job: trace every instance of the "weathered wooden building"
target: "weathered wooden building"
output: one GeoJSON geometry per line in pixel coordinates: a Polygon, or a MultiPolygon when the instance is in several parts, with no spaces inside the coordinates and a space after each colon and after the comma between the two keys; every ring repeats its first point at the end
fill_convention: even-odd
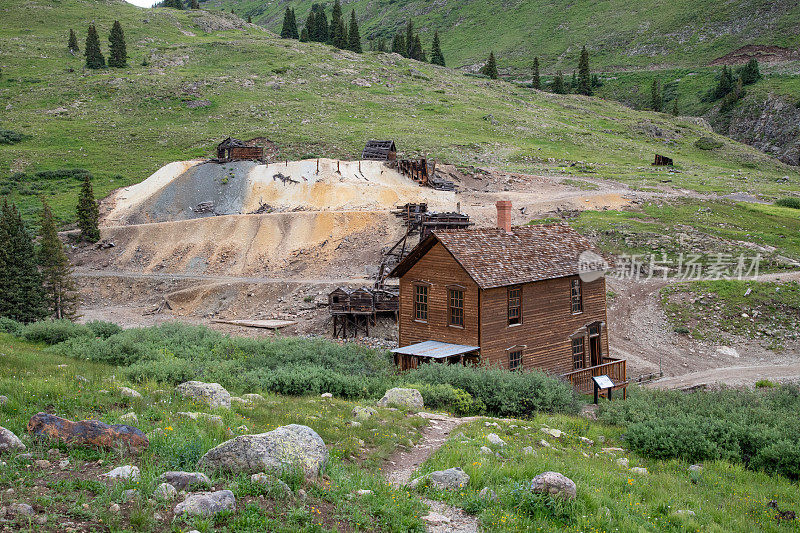
{"type": "Polygon", "coordinates": [[[579,270],[579,256],[588,250],[598,253],[590,242],[565,224],[536,225],[511,228],[510,220],[511,202],[498,202],[498,228],[435,230],[392,270],[391,276],[399,278],[399,348],[396,352],[396,361],[403,369],[440,358],[426,354],[432,340],[449,346],[436,345],[436,354],[445,353],[448,361],[476,361],[513,370],[536,368],[566,376],[579,390],[590,391],[592,375],[608,374],[617,385],[626,383],[625,361],[609,358],[605,277],[597,272],[591,281],[584,281],[579,270]]]}
{"type": "Polygon", "coordinates": [[[394,141],[388,140],[389,141],[371,140],[366,143],[365,148],[362,153],[361,160],[394,161],[397,157],[397,150],[394,141]]]}
{"type": "Polygon", "coordinates": [[[264,149],[260,146],[252,146],[240,140],[228,137],[217,146],[217,159],[227,162],[232,161],[251,160],[260,161],[264,159],[264,149]]]}

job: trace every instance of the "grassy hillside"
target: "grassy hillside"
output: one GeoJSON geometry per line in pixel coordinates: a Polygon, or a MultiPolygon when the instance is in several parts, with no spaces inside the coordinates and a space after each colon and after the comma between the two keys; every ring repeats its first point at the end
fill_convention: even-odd
{"type": "MultiPolygon", "coordinates": [[[[430,48],[430,40],[436,28],[443,34],[442,47],[450,66],[460,67],[484,61],[491,48],[499,55],[499,68],[529,69],[534,55],[540,56],[547,71],[554,72],[558,68],[568,71],[574,69],[582,45],[586,44],[593,54],[597,65],[605,68],[646,67],[653,65],[692,66],[703,65],[747,44],[775,45],[796,48],[800,43],[800,6],[788,0],[736,0],[731,2],[678,0],[670,2],[659,0],[593,2],[586,0],[572,2],[479,0],[430,2],[418,0],[355,0],[343,2],[345,10],[355,9],[363,37],[390,36],[411,16],[422,30],[426,48],[430,48]]],[[[244,17],[251,15],[256,22],[278,32],[286,5],[294,7],[302,23],[315,0],[283,0],[267,3],[256,0],[206,0],[202,5],[231,10],[244,17]]]]}
{"type": "Polygon", "coordinates": [[[284,40],[228,14],[141,9],[117,0],[65,0],[58,5],[42,0],[13,0],[0,30],[0,48],[15,52],[3,56],[0,80],[0,126],[28,136],[18,144],[0,146],[0,191],[21,204],[28,217],[39,207],[37,195],[50,199],[59,218],[71,221],[77,183],[68,177],[36,176],[36,171],[83,167],[97,176],[96,191],[102,195],[117,187],[141,181],[166,162],[212,155],[216,142],[230,135],[242,138],[267,137],[277,143],[280,159],[323,155],[351,159],[357,157],[367,138],[395,138],[403,154],[427,154],[439,160],[462,165],[489,166],[525,171],[588,174],[642,184],[664,180],[664,173],[648,166],[656,152],[676,158],[678,172],[669,175],[674,185],[706,191],[745,190],[779,196],[800,189],[800,175],[751,148],[722,139],[725,146],[713,151],[698,150],[693,143],[709,131],[687,119],[634,111],[615,103],[575,96],[556,96],[379,53],[349,54],[323,45],[284,40]],[[82,59],[66,52],[67,28],[75,28],[82,46],[89,17],[97,24],[105,54],[112,20],[120,19],[128,38],[129,68],[85,71],[82,59]]]}

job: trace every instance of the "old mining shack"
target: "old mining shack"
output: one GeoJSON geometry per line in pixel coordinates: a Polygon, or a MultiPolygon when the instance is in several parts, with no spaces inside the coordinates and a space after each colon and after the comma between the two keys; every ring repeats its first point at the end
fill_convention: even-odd
{"type": "Polygon", "coordinates": [[[260,146],[252,146],[240,140],[229,137],[220,143],[217,147],[217,159],[221,162],[244,161],[242,160],[264,161],[264,148],[260,146]]]}
{"type": "Polygon", "coordinates": [[[565,224],[557,224],[511,227],[511,202],[497,202],[498,224],[496,228],[466,229],[434,229],[392,271],[390,276],[399,278],[399,348],[393,350],[396,362],[401,369],[413,368],[423,363],[448,361],[465,364],[471,362],[517,370],[536,368],[560,374],[582,392],[591,392],[592,376],[609,375],[616,388],[626,388],[626,361],[609,357],[605,277],[600,271],[589,277],[579,270],[579,255],[587,250],[600,254],[589,241],[565,224]]]}

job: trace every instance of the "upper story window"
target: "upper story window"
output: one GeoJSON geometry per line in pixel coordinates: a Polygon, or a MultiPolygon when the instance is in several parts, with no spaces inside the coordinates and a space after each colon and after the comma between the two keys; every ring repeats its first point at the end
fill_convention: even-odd
{"type": "Polygon", "coordinates": [[[509,370],[513,371],[522,369],[522,350],[515,350],[509,352],[509,370]]]}
{"type": "Polygon", "coordinates": [[[508,325],[522,324],[522,287],[514,287],[508,289],[508,325]]]}
{"type": "Polygon", "coordinates": [[[572,340],[572,347],[573,369],[577,370],[585,368],[585,353],[584,338],[580,337],[572,340]]]}
{"type": "Polygon", "coordinates": [[[572,279],[571,282],[571,312],[574,314],[583,312],[582,296],[581,279],[572,279]]]}
{"type": "Polygon", "coordinates": [[[452,326],[463,327],[464,325],[464,291],[459,289],[448,289],[448,324],[452,326]]]}
{"type": "Polygon", "coordinates": [[[424,285],[414,285],[414,316],[415,320],[424,321],[428,321],[428,286],[424,285]]]}

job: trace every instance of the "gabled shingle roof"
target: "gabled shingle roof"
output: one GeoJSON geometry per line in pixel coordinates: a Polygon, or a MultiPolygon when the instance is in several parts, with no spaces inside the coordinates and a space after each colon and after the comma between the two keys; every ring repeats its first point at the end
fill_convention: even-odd
{"type": "Polygon", "coordinates": [[[566,224],[551,224],[514,227],[510,233],[498,228],[447,230],[436,230],[397,265],[390,275],[394,277],[401,277],[439,241],[480,287],[484,289],[521,284],[579,274],[578,262],[580,254],[586,250],[603,255],[594,245],[566,224]]]}

